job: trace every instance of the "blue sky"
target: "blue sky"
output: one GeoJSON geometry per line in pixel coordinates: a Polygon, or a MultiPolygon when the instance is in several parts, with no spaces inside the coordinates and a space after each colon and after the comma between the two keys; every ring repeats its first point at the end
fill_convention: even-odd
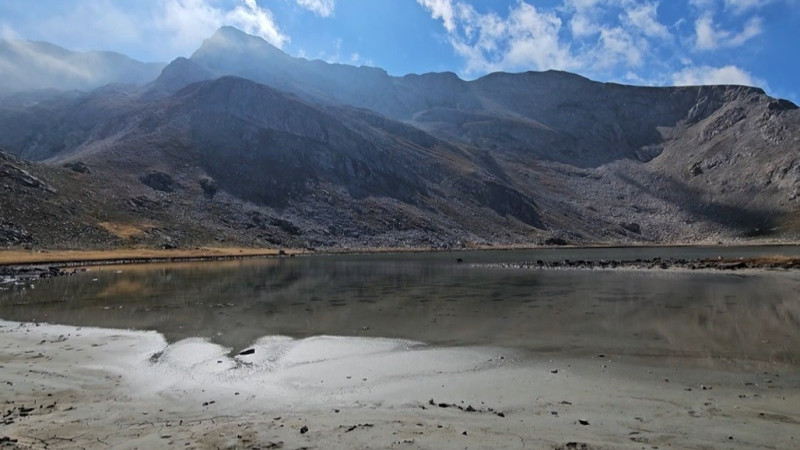
{"type": "Polygon", "coordinates": [[[49,41],[73,50],[115,50],[144,61],[169,61],[179,56],[188,56],[221,25],[232,25],[260,36],[294,56],[359,65],[379,66],[393,75],[450,70],[469,80],[493,71],[568,70],[596,80],[645,85],[673,85],[730,83],[760,86],[773,95],[800,102],[800,0],[342,0],[3,0],[0,4],[0,37],[49,41]]]}

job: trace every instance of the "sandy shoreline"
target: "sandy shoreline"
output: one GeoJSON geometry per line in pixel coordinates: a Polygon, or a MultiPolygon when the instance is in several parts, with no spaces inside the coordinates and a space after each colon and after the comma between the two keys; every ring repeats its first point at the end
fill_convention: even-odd
{"type": "Polygon", "coordinates": [[[586,443],[588,448],[791,448],[800,445],[800,375],[794,367],[776,365],[767,371],[749,372],[700,370],[681,367],[679,358],[671,361],[671,367],[649,364],[644,360],[603,357],[549,359],[521,358],[510,349],[475,347],[436,348],[409,341],[369,338],[318,337],[300,340],[268,336],[252,344],[253,354],[229,356],[226,348],[195,338],[168,344],[159,333],[0,322],[0,401],[3,405],[0,438],[22,448],[177,448],[562,448],[569,443],[586,443]]]}

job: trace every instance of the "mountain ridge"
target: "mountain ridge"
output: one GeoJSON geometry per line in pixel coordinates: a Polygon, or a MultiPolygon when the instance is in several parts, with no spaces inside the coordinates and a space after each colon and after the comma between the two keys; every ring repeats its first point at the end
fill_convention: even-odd
{"type": "MultiPolygon", "coordinates": [[[[495,73],[467,82],[451,72],[391,77],[383,70],[292,58],[260,39],[226,27],[207,40],[192,57],[175,59],[154,81],[128,91],[111,86],[84,93],[24,95],[0,108],[0,147],[53,169],[51,185],[65,186],[77,178],[86,185],[84,195],[96,200],[84,210],[67,197],[56,202],[72,205],[82,226],[95,229],[102,245],[196,245],[222,241],[257,246],[458,248],[473,245],[529,245],[533,243],[711,243],[747,240],[792,241],[800,235],[800,112],[793,103],[769,97],[761,89],[741,86],[639,87],[597,82],[566,72],[495,73]],[[109,222],[139,230],[133,237],[108,234],[109,222]]],[[[34,218],[21,213],[3,218],[17,230],[39,229],[34,218]]],[[[39,245],[58,245],[40,232],[28,232],[39,245]]]]}

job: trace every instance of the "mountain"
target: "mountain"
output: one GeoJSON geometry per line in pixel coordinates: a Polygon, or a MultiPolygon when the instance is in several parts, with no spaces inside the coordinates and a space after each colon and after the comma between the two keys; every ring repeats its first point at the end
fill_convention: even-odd
{"type": "Polygon", "coordinates": [[[142,63],[119,53],[94,51],[88,52],[73,52],[49,43],[18,40],[0,40],[0,94],[9,94],[17,92],[52,89],[57,90],[91,90],[110,83],[139,85],[148,83],[157,78],[165,65],[160,63],[142,63]]]}
{"type": "MultiPolygon", "coordinates": [[[[769,97],[761,89],[739,86],[639,87],[597,82],[566,72],[495,73],[470,82],[448,72],[394,77],[379,69],[332,64],[290,57],[261,39],[223,27],[189,58],[179,58],[163,69],[159,77],[140,89],[124,90],[113,84],[90,92],[42,92],[8,97],[0,108],[0,148],[31,161],[25,170],[43,170],[43,181],[87,202],[71,203],[77,223],[97,231],[90,245],[200,245],[222,240],[246,245],[440,247],[501,244],[562,243],[700,243],[797,240],[800,229],[800,110],[790,102],[769,97]],[[84,190],[78,195],[65,187],[77,179],[84,190]]],[[[8,228],[29,233],[34,246],[59,246],[30,215],[10,213],[3,218],[8,228]]],[[[13,193],[6,193],[5,204],[14,205],[13,193]]]]}

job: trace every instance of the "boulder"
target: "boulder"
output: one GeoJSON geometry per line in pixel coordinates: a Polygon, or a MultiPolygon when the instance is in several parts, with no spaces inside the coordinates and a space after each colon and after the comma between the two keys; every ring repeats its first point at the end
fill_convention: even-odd
{"type": "Polygon", "coordinates": [[[139,178],[141,182],[155,190],[165,192],[175,192],[176,184],[172,177],[165,173],[157,171],[153,171],[144,175],[139,178]]]}

